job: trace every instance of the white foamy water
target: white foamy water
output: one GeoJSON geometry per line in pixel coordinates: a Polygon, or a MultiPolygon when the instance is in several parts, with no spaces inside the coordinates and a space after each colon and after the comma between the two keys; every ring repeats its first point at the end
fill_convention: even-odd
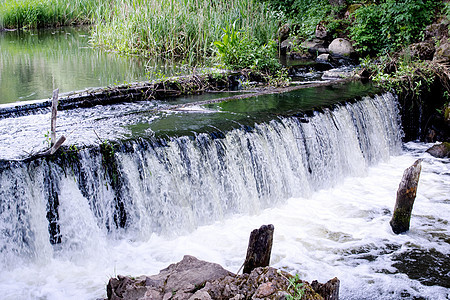
{"type": "Polygon", "coordinates": [[[255,126],[252,130],[237,129],[214,137],[207,134],[156,141],[133,141],[121,145],[107,162],[98,149],[88,148],[70,156],[52,159],[39,159],[28,162],[3,162],[0,166],[0,299],[94,299],[106,297],[106,284],[111,276],[154,274],[188,254],[222,265],[235,273],[244,261],[250,231],[264,224],[275,224],[275,233],[271,265],[300,274],[303,279],[324,282],[336,276],[341,280],[341,299],[412,299],[419,297],[430,299],[445,299],[449,298],[448,265],[450,250],[450,160],[433,158],[424,152],[430,145],[411,143],[402,146],[395,99],[390,93],[323,111],[306,118],[284,118],[255,126]],[[389,225],[397,189],[403,173],[418,158],[423,158],[421,178],[409,233],[394,235],[389,225]]]}
{"type": "MultiPolygon", "coordinates": [[[[439,160],[421,152],[429,145],[409,143],[406,152],[370,168],[362,176],[345,178],[338,187],[317,191],[307,198],[293,197],[286,204],[264,210],[254,215],[236,215],[226,220],[198,228],[191,233],[173,238],[167,238],[154,234],[146,240],[118,240],[106,237],[100,232],[87,232],[85,241],[71,241],[72,245],[48,257],[40,258],[33,262],[21,264],[0,273],[0,287],[3,299],[94,299],[106,296],[105,286],[110,276],[123,275],[155,274],[171,263],[177,262],[186,254],[194,255],[200,259],[219,263],[231,271],[236,272],[244,260],[250,231],[264,224],[274,224],[275,231],[271,265],[297,273],[307,280],[317,279],[324,282],[336,275],[341,281],[341,299],[397,299],[407,295],[429,299],[449,299],[450,290],[439,286],[426,286],[396,271],[391,262],[393,254],[405,252],[413,248],[422,249],[435,249],[445,255],[450,255],[450,234],[450,160],[439,160]],[[397,188],[405,168],[411,165],[418,157],[424,158],[418,191],[409,232],[401,235],[393,234],[389,225],[397,188]],[[366,253],[375,256],[370,261],[363,258],[366,253]],[[440,238],[432,233],[440,232],[444,238],[440,238]]],[[[84,214],[90,214],[89,209],[81,205],[77,208],[84,214]]],[[[68,211],[75,207],[62,209],[68,215],[78,213],[68,211]]],[[[68,192],[76,190],[70,188],[71,182],[66,181],[68,192]]],[[[90,225],[78,224],[80,231],[90,225]]],[[[78,221],[66,216],[65,220],[78,221]]],[[[74,194],[74,198],[82,196],[74,194]]]]}

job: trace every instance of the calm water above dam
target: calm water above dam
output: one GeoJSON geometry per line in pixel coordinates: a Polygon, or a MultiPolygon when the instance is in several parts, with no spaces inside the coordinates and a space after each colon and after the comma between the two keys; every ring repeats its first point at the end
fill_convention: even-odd
{"type": "Polygon", "coordinates": [[[150,61],[133,57],[125,57],[92,48],[89,43],[89,28],[85,27],[79,28],[65,28],[33,31],[12,31],[0,32],[0,104],[28,100],[45,99],[51,97],[53,89],[59,88],[61,93],[63,93],[97,87],[103,87],[128,82],[143,81],[147,80],[147,74],[151,78],[189,73],[189,71],[171,63],[150,61]]]}

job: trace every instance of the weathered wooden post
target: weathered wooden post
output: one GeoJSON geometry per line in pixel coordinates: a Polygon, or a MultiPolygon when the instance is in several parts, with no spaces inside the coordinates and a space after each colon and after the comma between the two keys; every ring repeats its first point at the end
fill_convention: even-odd
{"type": "Polygon", "coordinates": [[[55,89],[53,92],[52,102],[51,123],[51,146],[53,146],[56,142],[56,123],[57,113],[58,101],[58,97],[59,89],[55,89]]]}
{"type": "Polygon", "coordinates": [[[259,228],[252,231],[250,235],[246,258],[244,264],[243,273],[250,273],[254,269],[258,267],[265,267],[269,265],[273,240],[274,226],[271,224],[267,225],[264,225],[259,228]]]}
{"type": "Polygon", "coordinates": [[[421,169],[421,159],[419,159],[410,167],[405,170],[397,192],[397,197],[393,215],[390,224],[394,233],[399,234],[408,231],[410,226],[410,222],[411,214],[416,195],[421,169]]]}

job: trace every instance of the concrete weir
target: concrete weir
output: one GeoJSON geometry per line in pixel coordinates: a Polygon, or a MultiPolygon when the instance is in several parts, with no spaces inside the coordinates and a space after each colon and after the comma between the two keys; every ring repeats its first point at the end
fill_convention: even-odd
{"type": "MultiPolygon", "coordinates": [[[[62,94],[60,94],[59,99],[58,109],[61,110],[92,107],[98,105],[106,105],[119,103],[153,99],[165,99],[190,94],[198,94],[209,91],[227,91],[239,89],[242,81],[247,80],[251,81],[260,79],[251,74],[246,74],[242,72],[236,72],[221,70],[213,74],[191,75],[173,77],[158,81],[153,81],[139,82],[98,88],[94,88],[62,94]]],[[[0,105],[0,118],[4,118],[46,112],[51,108],[51,97],[47,99],[27,101],[4,104],[0,105]]],[[[253,97],[265,94],[271,94],[288,92],[299,89],[335,84],[335,83],[346,82],[353,80],[352,78],[348,78],[330,81],[303,83],[293,82],[290,87],[284,88],[263,89],[240,95],[215,100],[214,102],[226,101],[236,99],[241,99],[253,97]]],[[[208,104],[206,103],[196,103],[199,104],[208,104]]]]}

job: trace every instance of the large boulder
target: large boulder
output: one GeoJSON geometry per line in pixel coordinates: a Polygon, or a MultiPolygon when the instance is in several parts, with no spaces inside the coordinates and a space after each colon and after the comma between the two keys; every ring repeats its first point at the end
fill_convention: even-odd
{"type": "Polygon", "coordinates": [[[110,279],[107,288],[107,295],[109,300],[118,300],[125,299],[129,300],[138,299],[188,299],[208,281],[212,280],[216,280],[233,274],[219,265],[200,260],[192,256],[186,255],[179,263],[173,264],[167,268],[160,271],[158,275],[148,276],[142,276],[135,279],[128,277],[120,276],[110,279]]]}
{"type": "Polygon", "coordinates": [[[354,55],[355,51],[352,45],[348,40],[341,38],[337,38],[332,41],[328,48],[329,52],[333,55],[343,56],[344,57],[350,57],[354,55]]]}

